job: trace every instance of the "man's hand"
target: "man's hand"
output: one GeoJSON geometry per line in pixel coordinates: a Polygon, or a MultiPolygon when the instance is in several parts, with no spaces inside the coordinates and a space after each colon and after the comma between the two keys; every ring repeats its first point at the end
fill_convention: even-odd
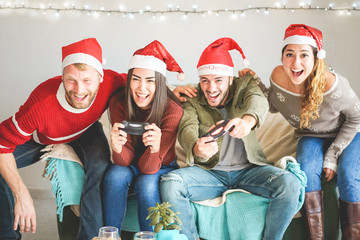
{"type": "Polygon", "coordinates": [[[215,142],[211,142],[213,139],[214,138],[210,136],[208,137],[203,137],[199,139],[196,143],[193,148],[193,151],[194,155],[202,158],[207,159],[211,158],[212,156],[218,152],[218,144],[215,142]]]}
{"type": "Polygon", "coordinates": [[[36,228],[36,216],[33,201],[27,188],[25,186],[22,190],[21,194],[17,196],[15,193],[15,202],[14,213],[15,217],[13,226],[14,230],[17,230],[18,224],[20,227],[20,231],[23,232],[29,232],[31,227],[31,232],[35,234],[36,228]]]}
{"type": "Polygon", "coordinates": [[[110,133],[111,147],[112,150],[117,153],[121,153],[123,145],[127,142],[127,134],[126,132],[122,130],[125,126],[121,123],[114,123],[114,124],[110,133]]]}
{"type": "Polygon", "coordinates": [[[160,150],[161,138],[161,129],[154,123],[151,124],[145,127],[145,128],[147,131],[143,134],[142,139],[143,142],[145,146],[149,146],[150,148],[151,153],[155,153],[159,151],[160,150]]]}
{"type": "Polygon", "coordinates": [[[325,174],[325,178],[327,181],[328,182],[332,180],[335,176],[336,174],[336,172],[331,169],[327,168],[324,168],[323,170],[325,174]]]}
{"type": "Polygon", "coordinates": [[[33,203],[33,201],[27,188],[22,180],[17,168],[16,162],[13,153],[4,153],[0,155],[0,173],[5,180],[12,191],[15,199],[14,214],[15,216],[13,225],[13,229],[17,230],[19,224],[20,226],[20,232],[29,232],[31,228],[31,233],[35,233],[36,229],[36,220],[35,209],[33,203]]]}
{"type": "Polygon", "coordinates": [[[233,125],[234,127],[234,129],[228,134],[232,137],[240,139],[245,136],[246,136],[250,133],[252,129],[255,125],[256,123],[256,119],[250,115],[245,115],[241,118],[235,118],[230,120],[224,128],[225,131],[228,131],[233,125]]]}
{"type": "Polygon", "coordinates": [[[243,69],[238,71],[239,78],[243,77],[248,73],[254,76],[255,74],[256,76],[256,73],[250,69],[248,68],[243,69]]]}
{"type": "Polygon", "coordinates": [[[181,96],[181,94],[183,94],[191,98],[195,97],[196,95],[197,89],[190,85],[186,85],[184,86],[177,86],[173,91],[173,92],[178,99],[182,102],[186,102],[186,98],[181,96]]]}

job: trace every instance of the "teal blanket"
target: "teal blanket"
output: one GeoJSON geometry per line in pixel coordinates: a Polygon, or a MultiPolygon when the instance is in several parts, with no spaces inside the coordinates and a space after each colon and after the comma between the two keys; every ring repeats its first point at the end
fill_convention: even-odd
{"type": "MultiPolygon", "coordinates": [[[[212,207],[198,204],[192,202],[191,204],[200,237],[204,239],[211,240],[227,239],[234,240],[258,240],[262,239],[263,232],[265,224],[265,217],[270,199],[259,196],[242,192],[233,192],[228,194],[227,195],[227,199],[225,203],[218,207],[212,207]]],[[[131,197],[128,201],[127,210],[122,229],[128,231],[135,232],[139,231],[139,227],[137,217],[137,209],[135,197],[131,197]]],[[[299,164],[291,162],[287,162],[286,169],[297,177],[301,184],[301,188],[299,194],[299,200],[297,210],[300,210],[304,202],[306,179],[304,172],[300,170],[299,164]]],[[[181,219],[181,214],[179,216],[181,219]]]]}
{"type": "Polygon", "coordinates": [[[44,177],[50,180],[52,185],[52,192],[55,194],[57,207],[57,213],[60,222],[62,222],[63,216],[63,210],[65,206],[75,205],[79,205],[84,181],[84,172],[82,167],[79,163],[71,161],[48,157],[47,160],[48,161],[44,177]]]}

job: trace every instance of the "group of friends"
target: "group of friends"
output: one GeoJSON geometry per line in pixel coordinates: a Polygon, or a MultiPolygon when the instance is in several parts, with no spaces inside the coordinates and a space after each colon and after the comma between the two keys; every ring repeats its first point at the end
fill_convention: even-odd
{"type": "Polygon", "coordinates": [[[142,231],[153,231],[147,219],[148,208],[163,200],[173,204],[173,210],[181,212],[182,232],[191,240],[199,238],[190,202],[214,198],[229,189],[243,189],[260,196],[270,199],[265,219],[263,239],[272,240],[281,239],[297,210],[301,185],[292,173],[274,166],[268,161],[255,135],[255,130],[263,123],[268,112],[279,112],[294,128],[298,141],[296,158],[308,179],[305,191],[305,201],[302,212],[307,220],[311,239],[324,239],[324,222],[321,179],[322,174],[328,182],[336,176],[338,186],[342,235],[344,239],[360,239],[360,111],[360,101],[346,78],[328,70],[324,61],[323,37],[320,30],[303,24],[293,24],[286,28],[281,55],[282,65],[276,66],[271,75],[268,89],[251,69],[240,70],[238,78],[234,76],[234,66],[229,50],[237,50],[246,63],[246,58],[240,46],[231,38],[221,38],[210,44],[201,54],[197,67],[200,82],[195,86],[180,86],[171,91],[167,85],[166,76],[167,71],[177,72],[183,78],[183,71],[171,55],[159,41],[154,41],[134,53],[130,60],[128,74],[102,69],[102,49],[94,37],[62,47],[62,75],[50,79],[40,84],[15,114],[0,124],[0,239],[21,239],[21,232],[35,232],[37,227],[35,210],[32,198],[17,169],[30,165],[38,161],[46,145],[66,143],[72,147],[83,164],[85,178],[80,204],[80,222],[78,240],[88,240],[97,235],[98,229],[106,224],[120,228],[125,215],[127,199],[130,189],[136,193],[139,225],[142,231]],[[142,135],[132,135],[124,131],[123,121],[148,123],[142,135]],[[98,119],[109,108],[111,124],[110,147],[98,119]],[[176,162],[175,143],[177,138],[186,153],[187,167],[179,168],[176,162]],[[213,136],[203,136],[225,120],[229,120],[223,130],[229,133],[215,140],[213,136]]]}

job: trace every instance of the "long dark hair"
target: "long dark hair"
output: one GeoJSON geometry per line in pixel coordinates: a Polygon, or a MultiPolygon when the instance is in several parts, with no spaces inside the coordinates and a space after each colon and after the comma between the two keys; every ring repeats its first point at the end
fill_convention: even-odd
{"type": "Polygon", "coordinates": [[[143,119],[143,122],[155,123],[159,127],[160,127],[162,119],[167,107],[168,103],[167,97],[171,99],[180,105],[181,105],[179,101],[175,95],[169,89],[166,84],[166,77],[159,72],[155,71],[155,87],[156,85],[155,91],[154,98],[151,104],[151,108],[150,108],[147,116],[143,116],[144,112],[138,107],[132,97],[130,87],[130,83],[133,73],[133,69],[129,69],[127,77],[127,82],[125,88],[125,100],[127,107],[127,113],[128,121],[139,121],[139,119],[143,119]]]}

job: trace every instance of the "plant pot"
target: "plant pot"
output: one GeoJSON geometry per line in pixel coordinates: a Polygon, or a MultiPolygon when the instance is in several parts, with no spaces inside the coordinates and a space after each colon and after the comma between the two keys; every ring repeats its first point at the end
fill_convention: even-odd
{"type": "Polygon", "coordinates": [[[173,230],[161,230],[157,235],[157,240],[188,240],[188,239],[185,234],[180,234],[180,231],[175,229],[173,230]]]}

